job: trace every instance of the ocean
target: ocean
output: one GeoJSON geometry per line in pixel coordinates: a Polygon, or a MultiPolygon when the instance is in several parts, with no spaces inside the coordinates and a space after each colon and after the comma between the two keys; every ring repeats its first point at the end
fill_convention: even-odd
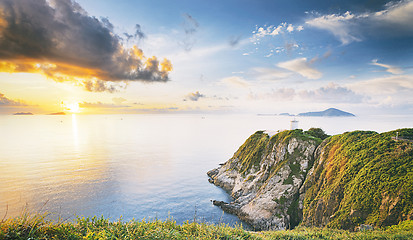
{"type": "MultiPolygon", "coordinates": [[[[56,116],[44,115],[22,116],[0,115],[0,218],[10,218],[21,215],[25,211],[32,213],[49,213],[48,217],[54,220],[70,220],[78,216],[103,216],[115,221],[122,217],[123,221],[147,219],[174,219],[178,223],[192,221],[234,225],[242,223],[235,216],[225,213],[219,208],[212,205],[211,200],[231,201],[230,196],[223,190],[209,183],[206,172],[227,161],[244,141],[257,130],[280,130],[289,129],[293,117],[281,116],[172,114],[149,114],[145,115],[72,115],[56,116]]],[[[369,116],[367,117],[333,118],[315,117],[297,117],[298,127],[306,130],[311,127],[320,127],[329,135],[356,130],[370,130],[381,132],[402,128],[413,128],[413,116],[369,116]]]]}

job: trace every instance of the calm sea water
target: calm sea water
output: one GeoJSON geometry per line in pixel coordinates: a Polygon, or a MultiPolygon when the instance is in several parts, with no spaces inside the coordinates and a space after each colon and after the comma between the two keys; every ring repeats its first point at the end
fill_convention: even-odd
{"type": "MultiPolygon", "coordinates": [[[[172,218],[179,223],[189,220],[234,224],[239,220],[233,215],[226,214],[210,203],[211,198],[230,202],[230,197],[221,189],[207,182],[206,172],[229,159],[246,138],[257,130],[274,130],[289,129],[291,117],[240,115],[87,115],[38,116],[0,116],[0,218],[18,216],[25,209],[31,212],[49,212],[52,219],[71,219],[75,216],[101,215],[116,220],[122,216],[123,220],[138,219],[163,219],[172,218]]],[[[297,118],[300,128],[321,127],[329,134],[336,134],[353,130],[374,130],[380,132],[413,126],[413,116],[372,116],[349,118],[297,118]]]]}

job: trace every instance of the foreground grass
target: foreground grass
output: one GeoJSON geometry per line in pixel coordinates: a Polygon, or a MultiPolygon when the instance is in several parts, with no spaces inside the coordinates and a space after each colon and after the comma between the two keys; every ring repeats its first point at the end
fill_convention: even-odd
{"type": "Polygon", "coordinates": [[[45,219],[45,215],[24,215],[17,218],[4,220],[0,222],[0,240],[17,239],[116,239],[229,239],[286,239],[293,240],[316,239],[356,239],[360,240],[369,239],[394,239],[401,240],[413,239],[413,221],[406,221],[396,226],[391,227],[386,230],[380,230],[361,232],[351,232],[342,230],[338,230],[315,228],[304,228],[300,227],[294,230],[284,231],[251,232],[243,230],[242,227],[231,227],[224,225],[213,225],[202,223],[186,223],[179,225],[173,220],[162,221],[158,220],[148,221],[143,220],[126,222],[119,221],[113,222],[102,217],[84,218],[78,218],[71,222],[63,222],[55,223],[45,219]]]}
{"type": "Polygon", "coordinates": [[[211,225],[203,223],[185,223],[181,225],[172,220],[160,221],[162,220],[140,221],[134,220],[127,222],[118,221],[114,222],[102,217],[84,218],[78,218],[71,222],[65,222],[55,223],[45,219],[46,215],[31,215],[33,216],[24,215],[24,216],[0,222],[0,240],[13,239],[77,239],[261,239],[244,230],[240,227],[233,228],[225,225],[211,225]]]}
{"type": "Polygon", "coordinates": [[[356,240],[402,240],[413,239],[413,229],[408,230],[396,229],[380,230],[357,232],[351,232],[344,230],[331,229],[321,228],[315,228],[299,227],[293,230],[283,231],[273,231],[263,232],[257,233],[264,239],[273,239],[304,240],[309,239],[324,240],[328,239],[335,240],[347,239],[356,240]]]}

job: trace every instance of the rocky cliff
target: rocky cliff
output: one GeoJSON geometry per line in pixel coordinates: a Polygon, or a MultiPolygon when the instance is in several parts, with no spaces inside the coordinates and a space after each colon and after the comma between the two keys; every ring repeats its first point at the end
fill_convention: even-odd
{"type": "Polygon", "coordinates": [[[286,229],[294,227],[299,223],[302,211],[298,209],[299,191],[313,162],[313,153],[321,140],[305,134],[300,130],[292,131],[284,131],[272,136],[262,131],[258,131],[248,138],[244,144],[240,147],[233,157],[219,168],[209,171],[210,182],[227,190],[235,200],[229,203],[214,201],[214,205],[219,205],[223,210],[235,214],[252,225],[256,230],[275,229],[286,229]]]}
{"type": "Polygon", "coordinates": [[[413,129],[401,129],[397,131],[400,137],[395,139],[396,131],[379,134],[374,132],[358,131],[342,134],[327,138],[323,142],[313,134],[301,130],[283,131],[272,136],[262,131],[255,132],[238,150],[231,159],[219,167],[208,172],[210,182],[227,190],[235,200],[229,203],[214,200],[214,204],[248,222],[257,230],[292,228],[299,224],[310,226],[324,226],[347,229],[353,229],[361,224],[367,224],[375,226],[384,226],[396,224],[402,220],[413,219],[413,143],[408,139],[413,139],[413,129]]]}

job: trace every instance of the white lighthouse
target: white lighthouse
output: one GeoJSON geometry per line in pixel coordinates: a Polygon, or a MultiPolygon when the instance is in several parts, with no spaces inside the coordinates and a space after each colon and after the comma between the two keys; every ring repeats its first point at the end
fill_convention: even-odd
{"type": "Polygon", "coordinates": [[[291,121],[291,130],[299,129],[298,128],[298,121],[295,119],[291,121]]]}

